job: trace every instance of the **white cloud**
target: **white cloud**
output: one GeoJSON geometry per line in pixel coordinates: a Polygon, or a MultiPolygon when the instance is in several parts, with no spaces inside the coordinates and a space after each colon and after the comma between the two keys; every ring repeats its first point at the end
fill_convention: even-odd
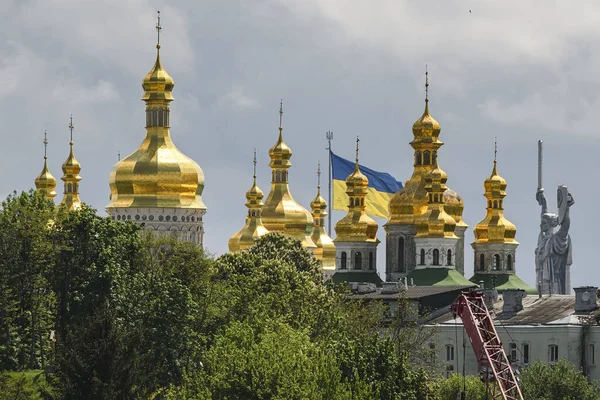
{"type": "Polygon", "coordinates": [[[244,88],[240,86],[234,86],[231,90],[219,98],[218,102],[219,106],[224,107],[230,107],[238,109],[254,109],[259,107],[259,104],[257,100],[245,94],[244,88]]]}

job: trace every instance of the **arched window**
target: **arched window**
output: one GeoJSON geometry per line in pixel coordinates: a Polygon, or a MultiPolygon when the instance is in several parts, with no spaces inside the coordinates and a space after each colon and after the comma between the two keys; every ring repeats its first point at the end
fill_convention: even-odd
{"type": "Polygon", "coordinates": [[[507,255],[507,270],[511,271],[513,270],[512,259],[512,255],[508,254],[510,255],[507,255]]]}
{"type": "Polygon", "coordinates": [[[346,252],[342,252],[341,255],[341,262],[340,269],[346,269],[347,267],[347,257],[346,252]]]}
{"type": "Polygon", "coordinates": [[[436,265],[440,265],[440,253],[438,249],[434,249],[433,252],[433,263],[431,264],[438,266],[436,265]]]}
{"type": "Polygon", "coordinates": [[[419,152],[417,152],[416,159],[416,165],[421,165],[422,163],[422,154],[419,150],[419,152]]]}
{"type": "Polygon", "coordinates": [[[280,170],[276,170],[275,175],[275,180],[276,182],[280,182],[281,178],[281,172],[280,170]]]}
{"type": "Polygon", "coordinates": [[[354,269],[362,269],[362,253],[360,252],[355,252],[354,259],[354,269]]]}
{"type": "Polygon", "coordinates": [[[430,153],[427,149],[423,154],[424,154],[424,159],[423,164],[425,165],[429,165],[431,164],[431,160],[430,153]]]}
{"type": "Polygon", "coordinates": [[[438,200],[438,196],[436,193],[434,196],[434,202],[436,202],[437,204],[438,200]]]}
{"type": "Polygon", "coordinates": [[[453,250],[449,249],[447,251],[447,264],[448,266],[452,265],[452,251],[453,250]]]}
{"type": "Polygon", "coordinates": [[[405,264],[405,241],[404,237],[399,237],[398,242],[398,271],[401,272],[405,272],[406,269],[405,264]]]}
{"type": "Polygon", "coordinates": [[[164,110],[160,109],[158,111],[158,126],[163,126],[164,124],[163,115],[163,111],[164,110]]]}
{"type": "Polygon", "coordinates": [[[420,260],[419,264],[421,265],[425,265],[425,249],[421,249],[420,252],[420,260]]]}
{"type": "Polygon", "coordinates": [[[286,182],[287,180],[287,171],[282,171],[281,175],[282,177],[282,182],[286,182]]]}
{"type": "Polygon", "coordinates": [[[498,208],[498,202],[496,199],[493,203],[493,207],[496,208],[498,208]]]}
{"type": "Polygon", "coordinates": [[[369,270],[373,270],[374,268],[374,256],[373,252],[370,252],[369,255],[369,270]]]}
{"type": "Polygon", "coordinates": [[[69,183],[67,185],[67,193],[73,192],[72,191],[72,185],[73,184],[69,183]]]}
{"type": "Polygon", "coordinates": [[[483,271],[484,269],[485,271],[485,257],[483,253],[481,253],[479,259],[479,270],[483,271]]]}
{"type": "Polygon", "coordinates": [[[498,270],[500,267],[500,258],[499,254],[494,254],[493,258],[493,262],[492,269],[494,270],[498,270]]]}

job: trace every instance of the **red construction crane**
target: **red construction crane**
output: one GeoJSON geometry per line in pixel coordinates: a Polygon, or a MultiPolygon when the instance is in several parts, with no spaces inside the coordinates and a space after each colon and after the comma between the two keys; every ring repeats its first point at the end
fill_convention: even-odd
{"type": "Polygon", "coordinates": [[[480,369],[488,380],[497,383],[492,385],[491,394],[493,399],[516,400],[524,400],[513,371],[496,331],[492,320],[485,304],[483,292],[473,290],[468,292],[463,292],[454,302],[451,306],[451,310],[455,317],[460,317],[475,353],[480,369]]]}

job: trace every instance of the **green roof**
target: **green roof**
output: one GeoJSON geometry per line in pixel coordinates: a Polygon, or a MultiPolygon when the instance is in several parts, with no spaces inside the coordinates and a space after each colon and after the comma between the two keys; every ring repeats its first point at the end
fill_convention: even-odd
{"type": "Polygon", "coordinates": [[[482,280],[485,288],[491,288],[495,287],[500,294],[507,289],[520,289],[525,290],[527,294],[537,294],[537,290],[523,281],[515,274],[476,274],[470,279],[470,281],[479,285],[482,280]],[[493,277],[495,277],[495,282],[493,282],[493,277]]]}
{"type": "Polygon", "coordinates": [[[333,283],[337,284],[345,282],[362,282],[373,283],[379,286],[383,283],[382,279],[379,276],[374,270],[369,272],[344,272],[340,273],[338,272],[334,273],[331,279],[333,283]]]}
{"type": "Polygon", "coordinates": [[[408,283],[418,286],[471,286],[473,283],[468,280],[455,269],[439,268],[428,268],[424,269],[417,269],[408,275],[408,283]]]}

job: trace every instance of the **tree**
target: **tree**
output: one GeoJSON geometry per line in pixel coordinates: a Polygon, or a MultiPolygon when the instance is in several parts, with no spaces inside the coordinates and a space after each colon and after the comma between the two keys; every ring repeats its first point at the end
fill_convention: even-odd
{"type": "Polygon", "coordinates": [[[438,400],[456,400],[466,386],[465,395],[466,395],[465,400],[482,400],[486,399],[486,388],[485,383],[481,381],[480,377],[476,376],[463,376],[459,374],[453,374],[448,378],[441,378],[436,382],[435,399],[438,400]]]}
{"type": "Polygon", "coordinates": [[[0,370],[16,370],[42,368],[46,363],[50,349],[49,337],[53,321],[53,303],[54,297],[48,282],[53,265],[55,250],[51,242],[51,230],[49,226],[53,215],[53,204],[39,194],[33,191],[28,193],[12,194],[3,202],[0,212],[0,294],[0,366],[0,370]]]}
{"type": "Polygon", "coordinates": [[[520,386],[525,399],[540,400],[552,400],[556,399],[567,400],[597,400],[600,396],[600,390],[596,385],[589,383],[584,375],[576,369],[574,365],[565,360],[561,360],[556,363],[548,364],[538,361],[523,369],[520,376],[520,386]]]}

